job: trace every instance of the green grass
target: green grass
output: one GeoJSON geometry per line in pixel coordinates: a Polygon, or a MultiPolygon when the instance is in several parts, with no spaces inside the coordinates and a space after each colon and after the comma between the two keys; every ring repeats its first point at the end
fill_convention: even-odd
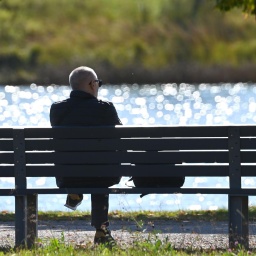
{"type": "MultiPolygon", "coordinates": [[[[186,211],[182,210],[178,211],[120,211],[113,211],[109,213],[109,220],[122,220],[139,219],[144,221],[149,220],[178,220],[176,221],[185,220],[194,220],[198,219],[208,221],[228,221],[228,213],[226,209],[220,209],[215,211],[206,210],[196,211],[186,211]]],[[[81,220],[90,219],[90,211],[74,211],[70,212],[54,211],[48,211],[44,212],[39,210],[38,216],[39,220],[81,220]]],[[[13,212],[3,211],[0,214],[0,221],[14,221],[15,216],[13,212]]],[[[249,212],[249,219],[256,219],[256,207],[250,207],[249,212]]]]}
{"type": "MultiPolygon", "coordinates": [[[[118,246],[111,250],[101,246],[96,247],[90,242],[79,246],[65,243],[64,232],[61,238],[59,239],[54,238],[47,241],[38,241],[37,247],[30,250],[18,248],[0,248],[0,256],[7,255],[7,256],[44,255],[50,256],[53,255],[135,255],[181,255],[225,255],[229,256],[240,255],[254,255],[254,251],[249,252],[245,250],[238,244],[236,248],[224,250],[210,249],[205,250],[189,248],[183,249],[174,248],[172,244],[167,239],[163,241],[158,238],[157,234],[153,233],[143,240],[139,239],[135,239],[133,243],[125,248],[121,246],[118,246]]],[[[227,210],[223,209],[215,211],[176,211],[172,212],[166,211],[136,211],[132,212],[116,211],[110,212],[110,220],[115,220],[119,219],[124,220],[134,220],[138,222],[142,222],[150,220],[191,220],[222,221],[227,220],[228,215],[227,210]]],[[[82,212],[78,211],[70,212],[48,211],[50,212],[39,212],[39,220],[71,220],[90,219],[90,212],[82,212]]],[[[0,221],[14,221],[14,214],[3,210],[0,214],[0,221]]],[[[256,207],[251,207],[249,213],[250,219],[256,218],[256,207]]]]}
{"type": "Polygon", "coordinates": [[[203,251],[183,250],[175,250],[171,245],[167,243],[163,243],[159,240],[154,243],[150,242],[139,243],[128,249],[117,248],[110,250],[106,248],[102,247],[96,248],[85,248],[81,249],[70,246],[62,245],[58,241],[52,240],[50,245],[42,249],[28,250],[19,250],[3,254],[2,255],[0,251],[0,256],[5,255],[14,256],[18,255],[22,256],[35,255],[42,255],[53,256],[58,255],[62,256],[69,255],[106,255],[126,255],[133,256],[150,255],[154,256],[159,255],[177,255],[181,256],[190,255],[208,255],[212,256],[216,255],[233,256],[256,255],[252,252],[241,249],[235,250],[207,250],[203,251]]]}
{"type": "Polygon", "coordinates": [[[135,242],[131,245],[127,247],[123,248],[119,246],[109,249],[103,246],[95,246],[90,243],[86,244],[82,246],[77,246],[65,243],[65,239],[64,234],[60,240],[54,238],[48,241],[47,246],[46,244],[38,243],[41,245],[36,247],[29,250],[20,248],[8,249],[0,251],[0,256],[6,255],[9,256],[14,256],[43,255],[47,256],[56,255],[64,256],[69,255],[87,255],[91,256],[98,255],[126,255],[130,256],[151,255],[153,256],[158,255],[176,255],[180,256],[191,255],[203,255],[201,256],[210,255],[210,256],[217,255],[234,256],[255,255],[253,250],[248,251],[244,249],[238,244],[234,249],[221,250],[213,249],[207,249],[205,250],[188,248],[186,249],[175,249],[170,242],[169,243],[167,238],[166,241],[162,241],[156,236],[152,236],[149,238],[139,242],[135,242]]]}

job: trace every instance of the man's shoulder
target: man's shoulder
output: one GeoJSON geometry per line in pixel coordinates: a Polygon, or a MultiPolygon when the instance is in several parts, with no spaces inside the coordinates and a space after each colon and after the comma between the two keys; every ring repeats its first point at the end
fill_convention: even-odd
{"type": "Polygon", "coordinates": [[[69,100],[67,99],[59,101],[57,101],[52,103],[51,107],[62,107],[63,105],[67,105],[69,100]]]}
{"type": "Polygon", "coordinates": [[[103,113],[108,113],[112,115],[112,114],[116,114],[117,110],[116,112],[116,108],[112,102],[103,100],[98,100],[98,108],[97,106],[98,111],[99,111],[103,113]]]}
{"type": "Polygon", "coordinates": [[[109,101],[102,100],[98,100],[98,103],[103,106],[106,107],[114,107],[113,103],[109,101]]]}

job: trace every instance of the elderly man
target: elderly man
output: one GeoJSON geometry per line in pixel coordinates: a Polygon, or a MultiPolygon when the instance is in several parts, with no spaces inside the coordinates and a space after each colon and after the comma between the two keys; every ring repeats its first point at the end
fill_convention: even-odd
{"type": "MultiPolygon", "coordinates": [[[[102,85],[102,81],[98,79],[94,70],[88,67],[83,66],[77,68],[72,71],[69,77],[69,82],[72,89],[70,94],[70,98],[60,102],[53,103],[50,110],[50,121],[52,126],[74,126],[117,125],[121,125],[121,121],[118,117],[115,107],[111,102],[103,101],[97,99],[99,87],[102,85]]],[[[106,244],[112,246],[116,243],[115,242],[108,228],[109,224],[108,219],[108,214],[109,194],[91,194],[91,225],[96,228],[96,233],[94,239],[94,244],[106,244]]],[[[58,187],[108,187],[120,182],[120,177],[113,177],[101,179],[94,177],[90,178],[74,177],[56,177],[56,182],[58,187]]],[[[83,194],[68,194],[65,206],[74,210],[81,202],[83,198],[83,194]]]]}

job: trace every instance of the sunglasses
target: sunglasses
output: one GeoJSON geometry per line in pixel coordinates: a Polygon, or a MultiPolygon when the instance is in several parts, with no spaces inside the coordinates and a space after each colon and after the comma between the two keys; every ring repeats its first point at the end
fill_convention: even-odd
{"type": "Polygon", "coordinates": [[[97,79],[93,81],[98,82],[99,86],[100,87],[101,87],[103,83],[102,80],[98,79],[97,79]]]}

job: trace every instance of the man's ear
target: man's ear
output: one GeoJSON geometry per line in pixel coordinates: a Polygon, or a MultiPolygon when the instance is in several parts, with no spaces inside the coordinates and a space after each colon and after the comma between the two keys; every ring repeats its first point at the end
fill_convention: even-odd
{"type": "Polygon", "coordinates": [[[92,80],[89,84],[90,89],[93,91],[94,91],[94,84],[92,80]]]}

